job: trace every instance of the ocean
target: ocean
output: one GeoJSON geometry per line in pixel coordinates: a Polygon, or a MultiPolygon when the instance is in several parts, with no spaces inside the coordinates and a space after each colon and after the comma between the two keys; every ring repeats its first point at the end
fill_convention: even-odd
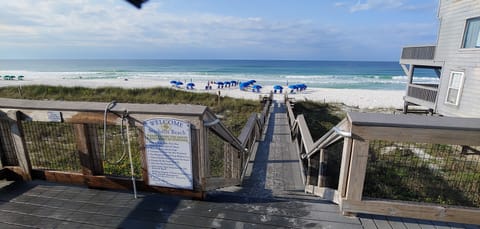
{"type": "MultiPolygon", "coordinates": [[[[192,81],[200,85],[210,81],[228,81],[235,80],[243,82],[253,79],[260,85],[289,84],[306,83],[308,87],[321,88],[355,89],[390,90],[405,90],[407,79],[398,62],[337,61],[297,61],[275,60],[0,60],[0,75],[25,75],[25,80],[46,77],[50,78],[87,80],[103,78],[120,79],[134,79],[139,80],[143,79],[167,81],[175,80],[188,82],[192,81]]],[[[415,72],[416,78],[416,83],[439,83],[435,73],[427,70],[420,70],[415,72]]]]}

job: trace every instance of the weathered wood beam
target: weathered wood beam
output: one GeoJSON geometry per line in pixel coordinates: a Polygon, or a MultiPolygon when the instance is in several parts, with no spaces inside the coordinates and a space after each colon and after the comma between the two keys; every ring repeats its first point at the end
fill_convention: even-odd
{"type": "MultiPolygon", "coordinates": [[[[77,173],[72,173],[56,171],[52,171],[32,170],[32,174],[34,178],[37,178],[52,182],[64,183],[69,184],[87,185],[92,188],[110,189],[119,190],[132,190],[132,182],[130,178],[126,177],[100,176],[85,176],[81,174],[77,173]]],[[[205,198],[205,192],[201,191],[196,191],[180,189],[167,188],[163,187],[149,186],[142,180],[136,180],[137,189],[143,191],[158,192],[173,195],[183,196],[201,199],[205,198]]]]}
{"type": "Polygon", "coordinates": [[[31,174],[31,170],[32,168],[30,160],[25,141],[23,130],[21,126],[21,117],[22,113],[16,110],[11,110],[7,112],[7,116],[11,119],[10,123],[10,127],[13,143],[14,141],[16,155],[19,165],[24,171],[22,175],[25,181],[29,181],[32,179],[31,174]]]}
{"type": "Polygon", "coordinates": [[[342,207],[342,211],[353,212],[359,212],[371,214],[387,215],[389,216],[404,217],[440,221],[444,221],[461,223],[472,224],[480,224],[480,209],[466,208],[459,208],[447,206],[417,204],[409,202],[400,202],[384,200],[366,200],[362,201],[348,200],[343,200],[342,207]]]}

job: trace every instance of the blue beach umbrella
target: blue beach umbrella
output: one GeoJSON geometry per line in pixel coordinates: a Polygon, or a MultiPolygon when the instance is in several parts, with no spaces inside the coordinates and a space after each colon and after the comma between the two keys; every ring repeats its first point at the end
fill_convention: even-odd
{"type": "Polygon", "coordinates": [[[187,83],[186,86],[187,89],[194,89],[195,85],[194,83],[190,82],[191,83],[187,83]]]}
{"type": "Polygon", "coordinates": [[[252,91],[255,92],[260,92],[260,90],[262,87],[263,86],[257,84],[252,86],[252,91]]]}
{"type": "Polygon", "coordinates": [[[172,80],[171,79],[170,84],[176,84],[178,82],[174,80],[172,80]]]}
{"type": "Polygon", "coordinates": [[[231,85],[236,86],[237,85],[237,81],[232,80],[231,82],[230,80],[231,85]]]}
{"type": "Polygon", "coordinates": [[[240,83],[239,85],[239,89],[242,90],[243,90],[250,86],[251,85],[247,82],[243,82],[245,83],[240,83]]]}
{"type": "Polygon", "coordinates": [[[179,81],[177,81],[175,85],[178,87],[184,84],[182,83],[184,82],[179,81]]]}
{"type": "Polygon", "coordinates": [[[273,88],[275,90],[281,90],[284,88],[282,86],[278,85],[274,85],[273,88]]]}
{"type": "Polygon", "coordinates": [[[294,84],[296,85],[289,85],[288,88],[291,89],[290,92],[291,93],[295,92],[294,91],[294,90],[298,90],[299,89],[298,85],[294,84]]]}

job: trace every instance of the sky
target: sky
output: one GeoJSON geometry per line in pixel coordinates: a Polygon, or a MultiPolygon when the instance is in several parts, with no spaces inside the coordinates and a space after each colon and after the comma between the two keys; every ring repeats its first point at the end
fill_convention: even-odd
{"type": "Polygon", "coordinates": [[[140,10],[122,0],[16,0],[14,1],[0,1],[0,59],[255,59],[290,60],[355,60],[398,61],[403,46],[435,44],[438,30],[437,8],[439,0],[148,0],[140,10]]]}

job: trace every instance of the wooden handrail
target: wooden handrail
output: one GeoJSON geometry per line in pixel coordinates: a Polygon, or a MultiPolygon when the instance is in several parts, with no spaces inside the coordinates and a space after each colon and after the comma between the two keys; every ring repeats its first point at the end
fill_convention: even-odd
{"type": "Polygon", "coordinates": [[[257,114],[252,114],[249,118],[246,124],[242,130],[238,138],[238,139],[243,147],[245,147],[247,143],[247,141],[249,137],[252,133],[254,131],[257,119],[257,114]]]}
{"type": "Polygon", "coordinates": [[[291,102],[290,102],[287,97],[286,101],[287,115],[289,119],[289,123],[291,128],[293,128],[295,121],[295,115],[294,115],[291,102]]]}
{"type": "MultiPolygon", "coordinates": [[[[297,116],[297,120],[296,120],[298,127],[298,132],[300,133],[302,141],[302,143],[305,148],[305,150],[307,153],[313,150],[314,144],[312,139],[311,134],[305,120],[304,116],[301,114],[297,116]]],[[[304,158],[303,154],[302,157],[303,158],[304,158]]]]}

